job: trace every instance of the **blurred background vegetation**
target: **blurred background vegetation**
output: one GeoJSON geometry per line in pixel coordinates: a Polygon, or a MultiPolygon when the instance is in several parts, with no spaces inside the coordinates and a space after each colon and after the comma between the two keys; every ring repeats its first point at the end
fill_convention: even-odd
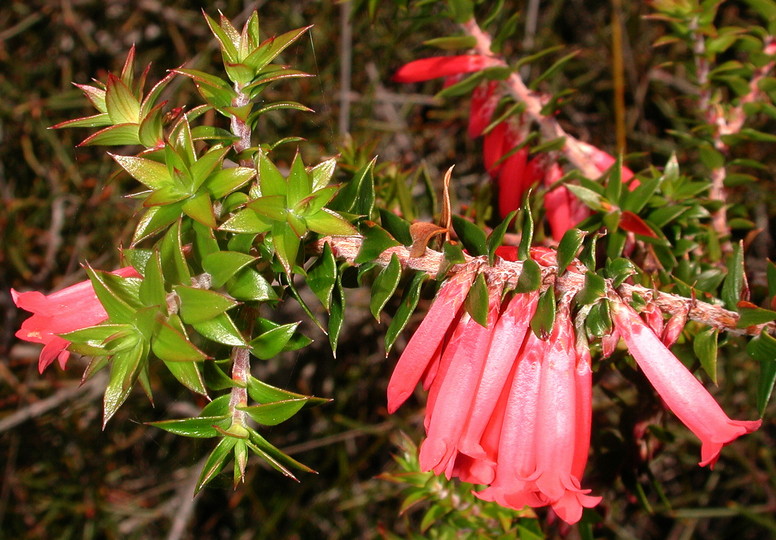
{"type": "MultiPolygon", "coordinates": [[[[262,140],[303,135],[306,163],[343,151],[379,155],[387,174],[408,174],[417,167],[434,180],[454,162],[459,197],[463,200],[484,183],[477,142],[465,139],[467,101],[440,103],[431,98],[439,83],[401,87],[390,82],[390,74],[405,61],[437,53],[420,45],[423,40],[455,31],[445,18],[407,13],[398,2],[382,2],[371,19],[365,2],[337,3],[328,1],[4,0],[0,6],[0,467],[0,538],[376,538],[392,533],[405,538],[418,523],[418,512],[399,515],[402,485],[376,477],[395,466],[391,458],[400,430],[418,442],[422,427],[419,402],[390,417],[385,410],[385,387],[397,354],[385,360],[381,327],[368,315],[368,292],[351,290],[347,323],[336,360],[327,347],[325,337],[310,324],[306,333],[317,342],[300,352],[255,366],[266,381],[289,389],[335,399],[269,431],[268,439],[318,471],[296,484],[261,466],[250,467],[247,484],[233,491],[230,478],[209,487],[193,500],[191,493],[209,442],[177,438],[142,423],[197,413],[191,397],[157,376],[155,408],[137,394],[101,432],[99,383],[77,387],[85,360],[72,359],[65,373],[53,367],[42,376],[36,372],[38,348],[15,340],[13,333],[25,315],[13,307],[8,288],[51,290],[85,279],[80,263],[111,269],[117,264],[116,237],[126,244],[133,228],[134,201],[122,197],[133,187],[99,148],[73,148],[87,133],[78,130],[50,131],[48,125],[91,113],[72,81],[84,83],[119,69],[128,50],[135,43],[140,67],[152,61],[151,82],[181,64],[206,70],[218,65],[217,50],[199,11],[222,12],[239,24],[257,8],[265,37],[314,23],[312,32],[284,55],[284,61],[317,76],[274,87],[274,95],[308,104],[317,113],[272,115],[261,128],[262,140]]],[[[698,442],[665,413],[644,381],[618,359],[620,371],[603,370],[598,374],[593,449],[587,484],[603,496],[595,538],[764,538],[776,534],[776,472],[773,407],[763,429],[726,449],[714,472],[697,468],[698,442]]],[[[611,60],[612,9],[608,2],[542,1],[532,43],[523,43],[525,16],[518,17],[514,42],[504,48],[512,58],[559,43],[581,51],[577,58],[547,84],[548,90],[577,89],[564,104],[561,117],[568,131],[611,152],[614,148],[611,60]]],[[[660,24],[643,18],[649,8],[641,2],[623,2],[621,8],[626,89],[628,152],[636,152],[634,168],[664,163],[672,151],[678,151],[682,167],[693,170],[694,160],[666,130],[689,128],[683,75],[662,65],[681,49],[653,49],[650,44],[664,32],[660,24]]],[[[773,146],[751,143],[744,156],[766,163],[756,182],[731,189],[734,211],[752,218],[764,230],[752,248],[752,263],[775,255],[770,235],[774,213],[773,146]]],[[[754,415],[754,364],[734,341],[720,360],[720,400],[733,418],[754,415]]],[[[172,106],[200,103],[190,82],[179,77],[166,92],[172,106]]],[[[727,2],[719,17],[745,24],[750,16],[746,3],[727,2]]],[[[548,536],[580,536],[555,524],[545,527],[548,536]]],[[[280,315],[294,321],[305,317],[290,306],[280,315]]],[[[525,9],[524,2],[506,2],[513,12],[525,9]]],[[[415,196],[423,197],[423,182],[416,182],[415,196]]]]}

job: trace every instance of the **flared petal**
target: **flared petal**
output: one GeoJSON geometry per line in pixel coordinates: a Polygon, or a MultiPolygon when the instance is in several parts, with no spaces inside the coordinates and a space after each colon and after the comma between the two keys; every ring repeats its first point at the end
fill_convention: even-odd
{"type": "Polygon", "coordinates": [[[637,363],[647,378],[669,408],[702,442],[700,466],[714,465],[723,446],[731,442],[740,436],[758,429],[762,420],[750,421],[740,421],[730,419],[715,400],[693,374],[681,363],[652,331],[633,309],[622,301],[613,301],[611,305],[615,325],[637,363]]]}

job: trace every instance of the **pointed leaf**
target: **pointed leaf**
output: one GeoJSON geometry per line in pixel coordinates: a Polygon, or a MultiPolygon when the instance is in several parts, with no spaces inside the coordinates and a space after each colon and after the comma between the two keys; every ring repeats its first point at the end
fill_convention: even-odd
{"type": "Polygon", "coordinates": [[[188,324],[193,324],[205,322],[217,316],[238,305],[238,302],[219,293],[214,291],[187,286],[179,285],[173,288],[181,300],[180,311],[181,319],[188,324]]]}
{"type": "Polygon", "coordinates": [[[386,250],[391,247],[399,246],[400,244],[394,239],[383,229],[375,223],[370,221],[365,221],[361,223],[360,231],[363,237],[361,248],[354,261],[356,264],[360,264],[372,261],[376,259],[386,250]]]}
{"type": "Polygon", "coordinates": [[[193,328],[202,336],[214,342],[234,347],[247,347],[248,344],[228,314],[222,313],[206,321],[196,323],[192,323],[193,328]]]}
{"type": "Polygon", "coordinates": [[[761,418],[764,414],[776,382],[776,339],[765,331],[764,329],[760,334],[751,340],[746,348],[749,355],[760,363],[760,370],[757,393],[757,406],[761,418]]]}
{"type": "Polygon", "coordinates": [[[539,339],[545,340],[549,338],[555,323],[556,307],[556,302],[553,285],[540,296],[535,313],[530,324],[532,330],[539,339]]]}
{"type": "Polygon", "coordinates": [[[272,426],[277,425],[287,420],[296,414],[305,404],[308,400],[304,398],[298,398],[262,404],[257,406],[243,407],[238,407],[238,410],[245,412],[255,421],[261,425],[272,426]]]}
{"type": "Polygon", "coordinates": [[[308,271],[306,280],[307,284],[319,300],[328,313],[330,309],[332,294],[335,284],[337,276],[337,272],[336,261],[330,246],[328,242],[325,244],[321,254],[308,271]]]}
{"type": "Polygon", "coordinates": [[[231,437],[224,437],[219,442],[215,449],[211,453],[206,461],[198,480],[195,490],[195,495],[221,471],[238,439],[231,437]]]}
{"type": "Polygon", "coordinates": [[[484,274],[479,273],[475,279],[467,295],[465,303],[465,309],[474,320],[481,326],[486,327],[487,325],[489,293],[484,274]]]}
{"type": "Polygon", "coordinates": [[[458,237],[470,255],[475,256],[484,255],[488,253],[487,246],[486,235],[482,230],[473,223],[459,216],[454,215],[452,218],[453,227],[458,237]]]}
{"type": "Polygon", "coordinates": [[[733,252],[728,259],[727,266],[728,273],[723,284],[721,291],[721,297],[728,309],[735,310],[739,300],[744,299],[743,294],[745,286],[744,264],[743,243],[738,243],[733,246],[733,252]]]}
{"type": "Polygon", "coordinates": [[[709,328],[696,335],[693,344],[693,349],[696,355],[699,359],[702,367],[714,384],[717,384],[717,362],[718,340],[718,330],[714,328],[709,328]]]}
{"type": "Polygon", "coordinates": [[[190,361],[169,361],[162,359],[170,372],[179,382],[192,391],[201,395],[207,396],[207,391],[204,384],[198,363],[190,361]]]}
{"type": "Polygon", "coordinates": [[[285,346],[289,342],[300,322],[296,322],[279,326],[261,334],[250,341],[251,353],[259,359],[266,360],[274,357],[284,350],[285,346]]]}
{"type": "Polygon", "coordinates": [[[218,251],[205,256],[202,260],[202,268],[211,275],[212,288],[220,288],[239,271],[248,265],[256,261],[256,257],[243,253],[232,251],[218,251]]]}
{"type": "Polygon", "coordinates": [[[151,350],[160,359],[166,362],[178,362],[183,363],[201,361],[207,358],[205,354],[192,344],[186,335],[180,319],[177,315],[171,315],[167,321],[161,321],[158,331],[152,342],[151,350]]]}
{"type": "Polygon", "coordinates": [[[393,254],[389,263],[380,273],[374,282],[371,291],[370,310],[375,319],[379,322],[380,318],[380,314],[388,301],[394,294],[401,278],[401,265],[397,256],[393,254]]]}
{"type": "Polygon", "coordinates": [[[420,292],[422,285],[428,276],[423,272],[416,272],[409,285],[406,289],[400,305],[396,313],[393,317],[385,335],[385,340],[386,354],[390,351],[396,339],[406,325],[417,306],[420,296],[420,292]]]}
{"type": "Polygon", "coordinates": [[[568,230],[563,236],[558,246],[557,252],[558,278],[563,274],[568,266],[577,255],[584,239],[586,233],[578,229],[574,228],[568,230]]]}
{"type": "Polygon", "coordinates": [[[217,437],[220,433],[212,426],[216,425],[222,429],[226,429],[231,421],[230,416],[201,416],[192,418],[168,420],[155,422],[148,422],[147,424],[164,430],[177,435],[195,438],[208,438],[217,437]]]}
{"type": "Polygon", "coordinates": [[[541,269],[538,263],[530,258],[523,261],[523,266],[515,288],[515,293],[525,293],[535,291],[541,287],[542,273],[541,269]]]}

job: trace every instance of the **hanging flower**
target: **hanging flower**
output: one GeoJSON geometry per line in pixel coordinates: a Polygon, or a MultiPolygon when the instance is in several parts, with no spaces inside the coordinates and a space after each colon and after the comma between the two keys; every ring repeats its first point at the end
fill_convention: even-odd
{"type": "MultiPolygon", "coordinates": [[[[70,342],[58,335],[98,324],[107,319],[108,315],[100,303],[89,280],[86,280],[46,296],[38,291],[21,292],[11,289],[12,298],[16,306],[34,314],[24,321],[15,335],[22,340],[45,345],[40,353],[38,367],[40,374],[56,359],[63,370],[70,354],[67,348],[70,342]]],[[[123,277],[140,277],[133,267],[125,267],[112,272],[123,277]]]]}
{"type": "Polygon", "coordinates": [[[611,303],[614,324],[640,368],[671,411],[702,441],[700,466],[713,466],[719,457],[722,447],[745,434],[757,430],[761,424],[761,420],[751,421],[732,420],[724,412],[719,405],[698,380],[672,353],[630,306],[618,299],[611,303]]]}
{"type": "Polygon", "coordinates": [[[502,65],[501,61],[492,57],[481,55],[455,55],[420,59],[410,62],[398,69],[392,78],[393,81],[403,83],[420,82],[442,77],[480,71],[487,68],[502,65]]]}

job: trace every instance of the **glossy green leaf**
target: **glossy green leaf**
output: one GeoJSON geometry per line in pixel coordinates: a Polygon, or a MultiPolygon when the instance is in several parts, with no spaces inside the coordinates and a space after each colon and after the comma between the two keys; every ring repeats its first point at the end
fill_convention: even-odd
{"type": "Polygon", "coordinates": [[[328,328],[328,332],[329,343],[333,354],[336,358],[336,351],[340,335],[344,321],[344,313],[346,300],[342,284],[342,272],[337,272],[336,280],[332,295],[329,312],[328,328]]]}
{"type": "Polygon", "coordinates": [[[279,298],[269,282],[258,272],[251,268],[245,268],[237,274],[237,276],[227,284],[227,291],[234,299],[245,301],[273,301],[279,298]]]}
{"type": "Polygon", "coordinates": [[[373,170],[376,160],[374,157],[370,162],[366,164],[354,174],[353,178],[343,187],[329,205],[333,210],[356,214],[363,216],[370,220],[374,208],[375,198],[373,170]]]}
{"type": "Polygon", "coordinates": [[[391,260],[388,265],[384,267],[374,282],[371,291],[370,310],[375,319],[379,322],[381,313],[386,304],[396,291],[401,277],[401,265],[397,256],[393,254],[391,260]]]}
{"type": "Polygon", "coordinates": [[[739,301],[743,298],[745,282],[743,243],[738,243],[733,246],[733,253],[730,255],[726,265],[728,273],[723,283],[721,291],[721,297],[728,309],[735,310],[739,301]]]}
{"type": "Polygon", "coordinates": [[[503,241],[504,236],[510,224],[517,213],[517,211],[511,211],[501,222],[488,236],[486,242],[489,266],[493,266],[495,262],[496,251],[498,247],[500,247],[503,241]]]}
{"type": "Polygon", "coordinates": [[[540,295],[535,314],[530,323],[531,328],[535,335],[540,339],[545,340],[549,338],[555,322],[556,308],[556,303],[554,287],[552,286],[540,295]]]}
{"type": "Polygon", "coordinates": [[[205,322],[217,316],[238,305],[238,302],[215,291],[187,286],[179,285],[174,288],[180,300],[180,315],[182,320],[188,324],[193,324],[205,322]]]}
{"type": "Polygon", "coordinates": [[[114,75],[109,75],[108,81],[106,86],[105,101],[107,112],[113,124],[119,124],[138,123],[140,119],[140,104],[138,100],[132,93],[125,83],[114,75]]]}
{"type": "Polygon", "coordinates": [[[182,247],[180,225],[180,220],[172,225],[165,235],[160,245],[160,251],[163,269],[166,281],[173,284],[190,282],[191,275],[182,247]]]}
{"type": "Polygon", "coordinates": [[[476,44],[476,40],[473,36],[467,35],[462,35],[458,36],[448,36],[430,39],[423,42],[423,45],[434,47],[444,50],[453,50],[470,49],[474,48],[476,44]]]}
{"type": "Polygon", "coordinates": [[[329,243],[325,243],[321,254],[308,271],[306,283],[320,301],[326,311],[330,310],[332,294],[335,284],[337,276],[337,268],[335,259],[329,243]]]}
{"type": "Polygon", "coordinates": [[[304,221],[309,229],[321,235],[338,235],[345,236],[359,233],[355,227],[341,216],[328,208],[324,208],[314,214],[305,216],[304,221]]]}
{"type": "Polygon", "coordinates": [[[207,389],[205,388],[198,362],[174,361],[169,361],[162,359],[170,372],[179,382],[192,391],[201,395],[207,396],[207,389]]]}
{"type": "Polygon", "coordinates": [[[330,182],[336,168],[337,162],[336,158],[331,158],[320,163],[310,169],[309,172],[312,182],[312,190],[315,191],[319,190],[327,186],[330,182]]]}
{"type": "Polygon", "coordinates": [[[217,251],[202,258],[202,268],[211,275],[211,286],[214,288],[220,288],[230,279],[242,269],[257,260],[254,256],[239,252],[231,251],[217,251]]]}
{"type": "Polygon", "coordinates": [[[751,340],[747,345],[746,349],[750,356],[760,363],[760,370],[757,389],[757,405],[760,417],[764,415],[776,382],[776,338],[767,333],[764,329],[760,334],[751,340]]]}
{"type": "Polygon", "coordinates": [[[602,196],[591,189],[578,185],[569,183],[565,185],[571,192],[587,206],[596,211],[603,211],[604,209],[602,203],[602,196]]]}
{"type": "MultiPolygon", "coordinates": [[[[213,390],[221,390],[230,389],[236,387],[245,387],[246,385],[234,380],[222,370],[219,364],[226,362],[224,361],[215,361],[213,362],[204,362],[202,365],[202,371],[203,379],[207,388],[213,390]]],[[[227,401],[223,411],[216,411],[212,413],[208,413],[208,415],[221,414],[226,414],[228,411],[228,401],[229,395],[221,396],[221,398],[226,397],[227,401]]],[[[208,406],[209,407],[220,398],[212,401],[208,406]]],[[[204,410],[199,416],[206,416],[204,410]]]]}
{"type": "Polygon", "coordinates": [[[525,198],[521,209],[520,218],[521,229],[520,231],[521,237],[518,249],[518,259],[524,261],[530,258],[530,248],[533,242],[534,228],[534,221],[529,202],[530,200],[530,190],[525,198]]]}
{"type": "Polygon", "coordinates": [[[637,272],[637,268],[633,262],[625,258],[619,257],[606,262],[606,270],[607,276],[612,279],[612,286],[616,288],[620,286],[624,281],[637,272]]]}
{"type": "Polygon", "coordinates": [[[737,322],[737,328],[744,328],[755,325],[764,324],[776,320],[776,311],[760,308],[749,308],[745,307],[739,309],[739,318],[737,322]]]}
{"type": "Polygon", "coordinates": [[[247,347],[248,345],[232,319],[226,313],[222,313],[208,320],[196,323],[192,323],[193,328],[202,336],[214,342],[230,346],[247,347]]]}
{"type": "Polygon", "coordinates": [[[133,385],[143,364],[146,360],[146,349],[141,343],[134,348],[117,353],[112,359],[109,380],[103,397],[103,428],[118,409],[126,400],[130,393],[133,385]]]}
{"type": "Polygon", "coordinates": [[[281,196],[286,197],[288,186],[286,179],[272,162],[264,152],[259,152],[258,161],[258,179],[261,190],[262,197],[275,196],[281,196]]]}
{"type": "Polygon", "coordinates": [[[390,351],[396,339],[406,325],[417,306],[420,296],[420,292],[423,282],[429,277],[423,272],[418,272],[413,275],[412,281],[406,289],[399,307],[396,313],[393,317],[385,334],[385,340],[386,354],[390,351]]]}
{"type": "Polygon", "coordinates": [[[222,429],[226,429],[231,421],[231,417],[225,415],[223,416],[210,416],[181,419],[167,420],[155,422],[148,422],[147,424],[164,430],[177,435],[194,438],[210,438],[219,436],[219,431],[213,426],[217,426],[222,429]]]}
{"type": "Polygon", "coordinates": [[[284,223],[275,222],[272,227],[272,243],[276,254],[286,273],[290,275],[293,271],[300,245],[300,238],[295,234],[293,230],[284,223]]]}
{"type": "Polygon", "coordinates": [[[567,267],[574,259],[577,255],[587,233],[575,228],[567,230],[564,234],[558,246],[557,252],[558,278],[565,273],[567,267]]]}
{"type": "Polygon", "coordinates": [[[300,323],[296,322],[279,326],[261,334],[250,341],[251,353],[258,358],[264,360],[272,358],[282,352],[287,344],[290,340],[300,323]]]}
{"type": "Polygon", "coordinates": [[[134,156],[124,156],[108,153],[121,167],[135,179],[152,190],[157,190],[169,185],[174,182],[166,166],[162,163],[150,159],[134,156]]]}
{"type": "Polygon", "coordinates": [[[247,208],[237,212],[219,226],[219,230],[227,231],[236,233],[257,234],[268,232],[271,228],[271,221],[267,218],[259,215],[254,209],[247,208]]]}
{"type": "Polygon", "coordinates": [[[410,246],[412,243],[412,238],[410,232],[410,222],[383,208],[378,209],[380,216],[382,227],[397,240],[406,246],[410,246]]]}
{"type": "Polygon", "coordinates": [[[360,231],[363,237],[361,247],[354,261],[356,264],[360,264],[376,260],[386,249],[401,245],[383,229],[375,223],[370,221],[365,221],[360,224],[360,231]]]}
{"type": "Polygon", "coordinates": [[[107,127],[91,135],[78,144],[78,146],[114,146],[135,145],[139,144],[138,124],[131,123],[129,124],[119,124],[107,127]]]}
{"type": "Polygon", "coordinates": [[[287,420],[296,414],[306,403],[308,399],[302,398],[281,401],[246,407],[238,407],[238,409],[245,412],[256,422],[261,425],[272,426],[277,425],[287,420]]]}
{"type": "Polygon", "coordinates": [[[717,363],[718,341],[718,330],[714,328],[707,328],[696,335],[693,344],[693,349],[695,354],[699,359],[702,367],[714,384],[717,384],[717,363]]]}
{"type": "Polygon", "coordinates": [[[118,323],[127,322],[131,322],[134,316],[136,310],[127,301],[120,292],[114,288],[110,287],[108,279],[105,272],[96,271],[87,265],[86,269],[95,292],[99,300],[109,317],[110,321],[118,323]]]}
{"type": "Polygon", "coordinates": [[[289,208],[293,207],[300,201],[311,194],[312,190],[312,180],[308,174],[299,152],[297,152],[292,162],[287,180],[287,199],[289,208]]]}
{"type": "Polygon", "coordinates": [[[452,219],[452,225],[459,239],[470,255],[475,256],[486,255],[488,252],[486,234],[478,226],[462,217],[453,214],[452,219]]]}
{"type": "Polygon", "coordinates": [[[542,277],[542,273],[541,268],[537,262],[530,258],[523,261],[523,265],[522,270],[518,278],[515,290],[516,293],[525,293],[535,291],[541,287],[542,277]]]}
{"type": "Polygon", "coordinates": [[[583,305],[596,303],[601,299],[606,297],[606,283],[603,277],[592,271],[588,271],[585,275],[585,280],[584,287],[576,294],[575,298],[576,302],[583,305]]]}
{"type": "Polygon", "coordinates": [[[478,274],[475,279],[467,295],[465,302],[465,309],[474,320],[483,327],[487,326],[489,292],[486,280],[484,274],[478,274]]]}
{"type": "Polygon", "coordinates": [[[131,245],[134,246],[153,235],[160,232],[181,217],[181,208],[182,204],[175,204],[166,206],[157,206],[149,208],[142,216],[134,232],[131,245]]]}
{"type": "Polygon", "coordinates": [[[248,391],[250,398],[258,403],[263,404],[289,400],[305,400],[311,404],[316,404],[325,403],[331,400],[304,395],[277,388],[251,376],[248,380],[248,391]]]}
{"type": "Polygon", "coordinates": [[[139,291],[139,298],[142,303],[147,306],[159,306],[166,310],[166,299],[167,293],[165,287],[160,255],[158,251],[154,251],[152,256],[146,264],[143,279],[139,291]]]}
{"type": "Polygon", "coordinates": [[[158,358],[166,362],[179,362],[184,363],[188,362],[201,361],[207,358],[205,354],[192,344],[185,333],[182,323],[177,315],[171,315],[167,321],[162,321],[159,327],[157,334],[152,341],[151,350],[158,358]]]}
{"type": "Polygon", "coordinates": [[[210,454],[200,474],[195,490],[195,495],[209,482],[219,473],[227,461],[231,452],[238,440],[232,437],[223,437],[219,442],[215,449],[210,454]]]}

